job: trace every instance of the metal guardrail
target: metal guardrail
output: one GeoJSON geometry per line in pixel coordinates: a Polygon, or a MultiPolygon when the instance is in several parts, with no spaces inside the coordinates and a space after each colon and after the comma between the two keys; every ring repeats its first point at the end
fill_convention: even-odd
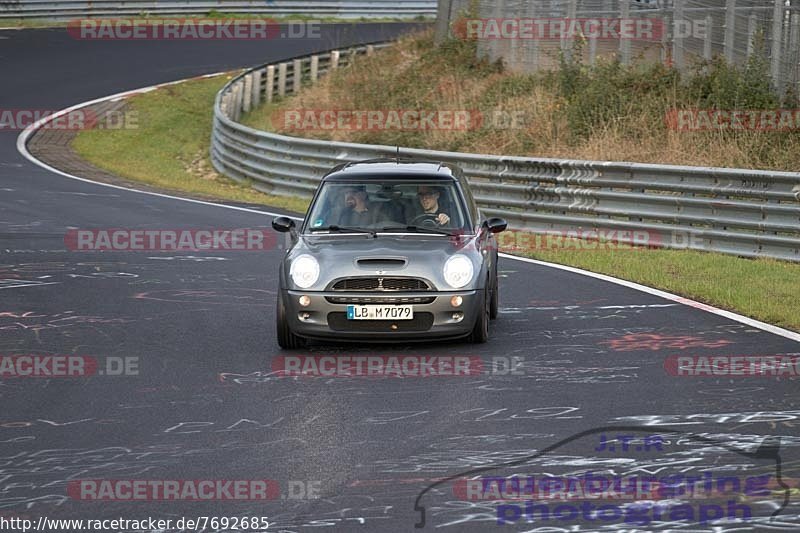
{"type": "MultiPolygon", "coordinates": [[[[497,156],[402,148],[401,155],[456,163],[464,169],[480,207],[487,215],[507,218],[510,228],[540,232],[635,231],[646,232],[649,245],[712,251],[748,257],[770,257],[800,262],[800,173],[734,169],[497,156]]],[[[279,94],[290,94],[329,70],[343,66],[354,57],[384,45],[374,45],[299,58],[274,65],[261,65],[234,78],[220,90],[215,100],[211,152],[212,163],[218,171],[235,179],[252,181],[253,187],[272,194],[311,197],[322,175],[339,163],[396,155],[397,147],[303,139],[261,131],[237,123],[242,113],[279,94]]]]}
{"type": "Polygon", "coordinates": [[[0,20],[17,18],[57,20],[93,17],[135,17],[144,15],[163,16],[205,15],[212,11],[225,13],[256,14],[271,16],[303,15],[313,17],[370,18],[387,17],[395,18],[432,17],[437,13],[437,0],[227,0],[18,0],[6,1],[0,0],[0,20]]]}

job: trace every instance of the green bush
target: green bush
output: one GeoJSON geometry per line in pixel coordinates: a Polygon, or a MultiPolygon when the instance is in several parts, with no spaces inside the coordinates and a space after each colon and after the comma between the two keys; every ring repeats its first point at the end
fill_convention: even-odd
{"type": "Polygon", "coordinates": [[[699,108],[710,109],[771,109],[780,106],[778,95],[771,85],[769,66],[763,58],[754,53],[743,69],[728,64],[724,58],[720,57],[699,64],[687,81],[687,101],[699,108]]]}
{"type": "Polygon", "coordinates": [[[661,64],[634,65],[626,66],[616,59],[608,60],[598,60],[594,66],[589,67],[577,62],[568,61],[562,56],[560,71],[555,74],[560,97],[566,102],[566,114],[571,134],[575,140],[586,138],[596,129],[623,125],[629,117],[645,115],[651,119],[651,126],[657,129],[663,124],[664,113],[669,107],[680,79],[678,72],[661,64]]]}
{"type": "MultiPolygon", "coordinates": [[[[722,57],[698,63],[684,78],[676,69],[658,63],[622,65],[618,59],[600,60],[592,66],[571,60],[562,53],[558,72],[552,74],[558,94],[566,103],[566,115],[573,143],[589,137],[597,128],[629,127],[632,136],[639,130],[628,122],[631,117],[648,117],[649,125],[656,131],[663,130],[664,115],[670,109],[683,107],[707,109],[774,109],[780,106],[782,100],[771,84],[769,64],[764,55],[756,51],[742,68],[730,64],[722,57]]],[[[785,92],[783,103],[787,108],[797,104],[797,95],[790,89],[785,92]]],[[[582,57],[579,52],[573,57],[582,57]]],[[[725,135],[736,135],[734,131],[725,135]]]]}

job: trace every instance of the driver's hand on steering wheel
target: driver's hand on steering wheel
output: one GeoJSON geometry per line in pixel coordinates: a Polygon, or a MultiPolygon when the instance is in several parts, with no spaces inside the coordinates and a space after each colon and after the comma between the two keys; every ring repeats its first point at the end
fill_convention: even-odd
{"type": "Polygon", "coordinates": [[[437,222],[441,225],[445,225],[450,221],[450,217],[447,214],[443,213],[439,213],[436,217],[437,222]]]}

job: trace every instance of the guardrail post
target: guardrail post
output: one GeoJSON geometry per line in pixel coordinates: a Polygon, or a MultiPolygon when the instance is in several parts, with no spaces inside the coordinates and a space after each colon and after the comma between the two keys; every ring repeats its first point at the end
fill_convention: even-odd
{"type": "Polygon", "coordinates": [[[312,84],[318,80],[319,73],[318,75],[319,69],[319,55],[312,55],[310,63],[310,77],[312,84]]]}
{"type": "MultiPolygon", "coordinates": [[[[624,66],[630,63],[631,55],[631,43],[630,39],[622,38],[619,41],[619,49],[621,61],[624,66]]],[[[626,21],[630,18],[630,4],[629,0],[620,0],[620,16],[621,20],[626,21]]]]}
{"type": "Polygon", "coordinates": [[[220,107],[223,113],[226,117],[230,118],[230,92],[225,92],[227,93],[223,94],[220,102],[220,107]]]}
{"type": "Polygon", "coordinates": [[[238,85],[238,90],[237,113],[237,121],[240,120],[243,113],[244,108],[245,92],[245,84],[242,80],[238,85]]]}
{"type": "Polygon", "coordinates": [[[330,66],[330,70],[334,70],[338,68],[339,64],[340,56],[340,51],[336,50],[331,52],[330,66]]]}
{"type": "Polygon", "coordinates": [[[662,64],[667,65],[668,59],[670,58],[669,45],[670,33],[668,27],[668,22],[669,18],[667,12],[663,11],[660,13],[661,33],[661,45],[660,56],[662,64]]]}
{"type": "MultiPolygon", "coordinates": [[[[736,0],[726,0],[725,34],[724,35],[724,51],[726,60],[730,63],[733,63],[735,54],[734,45],[735,36],[736,4],[736,0]]],[[[706,17],[710,19],[710,14],[706,17]]],[[[709,35],[706,39],[710,39],[709,35]]],[[[710,33],[710,32],[707,28],[707,32],[710,33]]]]}
{"type": "Polygon", "coordinates": [[[303,62],[301,59],[295,59],[293,62],[293,93],[296,94],[300,91],[303,74],[302,68],[303,62]]]}
{"type": "MultiPolygon", "coordinates": [[[[712,29],[713,19],[710,14],[705,16],[706,32],[704,42],[703,51],[703,55],[706,60],[712,60],[712,29]]],[[[726,54],[727,52],[727,43],[726,45],[726,54]]]]}
{"type": "Polygon", "coordinates": [[[236,94],[236,89],[235,85],[230,88],[229,98],[228,105],[229,103],[228,112],[228,116],[231,120],[235,120],[236,112],[235,114],[236,94]]]}
{"type": "MultiPolygon", "coordinates": [[[[537,39],[532,39],[523,44],[523,51],[521,56],[521,60],[532,66],[532,70],[538,70],[541,68],[539,44],[541,40],[537,39]]],[[[537,3],[533,2],[528,9],[529,9],[530,16],[533,20],[537,18],[537,3]]]]}
{"type": "Polygon", "coordinates": [[[233,103],[233,120],[238,121],[241,115],[241,104],[242,90],[242,86],[241,82],[234,84],[233,103]]]}
{"type": "MultiPolygon", "coordinates": [[[[561,35],[561,51],[568,62],[572,60],[572,50],[575,46],[575,41],[570,41],[565,35],[561,35]]],[[[578,15],[578,0],[570,0],[567,4],[567,17],[571,22],[578,15]]],[[[498,18],[505,16],[504,12],[498,13],[498,18]]],[[[620,0],[620,2],[624,2],[626,0],[620,0]]]]}
{"type": "Polygon", "coordinates": [[[790,22],[789,49],[794,51],[790,59],[790,60],[794,62],[791,66],[796,78],[790,81],[795,84],[795,95],[800,89],[800,13],[796,12],[791,14],[790,22]]]}
{"type": "Polygon", "coordinates": [[[366,48],[366,55],[369,56],[370,56],[374,54],[375,49],[373,45],[367,45],[366,48]]]}
{"type": "Polygon", "coordinates": [[[772,36],[771,57],[771,74],[774,86],[779,89],[781,80],[781,67],[780,63],[782,31],[783,23],[784,4],[783,0],[774,0],[772,36]]]}
{"type": "Polygon", "coordinates": [[[285,96],[286,92],[287,67],[287,63],[284,62],[279,64],[278,73],[278,95],[282,97],[285,96]]]}
{"type": "Polygon", "coordinates": [[[452,22],[450,19],[452,15],[451,11],[452,5],[452,0],[438,0],[437,4],[437,16],[435,26],[435,44],[440,44],[449,36],[449,27],[452,22]]]}
{"type": "Polygon", "coordinates": [[[755,42],[754,42],[757,29],[757,17],[755,13],[751,13],[748,19],[748,25],[747,60],[751,57],[754,52],[755,42]]]}
{"type": "Polygon", "coordinates": [[[260,104],[261,86],[262,71],[260,69],[253,72],[252,97],[252,105],[255,107],[260,104]]]}
{"type": "MultiPolygon", "coordinates": [[[[596,62],[597,52],[597,38],[595,34],[594,34],[589,37],[589,65],[594,66],[596,62]]],[[[604,0],[604,9],[610,11],[610,4],[609,0],[604,0]]],[[[538,41],[534,39],[530,43],[535,47],[538,41]]],[[[538,59],[534,59],[534,64],[538,64],[538,59]]]]}
{"type": "Polygon", "coordinates": [[[672,29],[673,48],[672,57],[674,66],[677,70],[682,71],[684,67],[684,38],[682,34],[682,27],[684,24],[684,0],[674,0],[674,11],[672,29]]]}
{"type": "Polygon", "coordinates": [[[249,112],[251,108],[252,90],[253,81],[252,74],[248,74],[244,79],[242,99],[242,108],[243,112],[249,112]]]}
{"type": "Polygon", "coordinates": [[[275,69],[274,65],[270,65],[266,67],[266,80],[265,101],[270,104],[273,100],[274,89],[275,73],[275,69]]]}

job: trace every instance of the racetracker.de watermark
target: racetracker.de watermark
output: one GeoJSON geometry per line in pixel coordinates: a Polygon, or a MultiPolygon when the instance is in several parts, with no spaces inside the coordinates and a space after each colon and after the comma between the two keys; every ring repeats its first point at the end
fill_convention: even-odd
{"type": "Polygon", "coordinates": [[[277,376],[290,377],[431,377],[473,376],[482,374],[485,368],[481,357],[465,356],[430,356],[404,355],[402,356],[277,356],[272,361],[272,370],[277,376]]]}
{"type": "Polygon", "coordinates": [[[661,42],[664,35],[664,24],[660,19],[640,18],[464,18],[456,21],[453,26],[453,32],[456,37],[467,40],[571,40],[584,38],[602,40],[635,40],[661,42]]]}
{"type": "MultiPolygon", "coordinates": [[[[50,130],[77,131],[95,129],[120,130],[133,130],[139,128],[139,115],[137,110],[108,110],[99,113],[91,109],[76,109],[61,114],[41,125],[41,129],[50,130]]],[[[58,112],[46,109],[0,108],[0,131],[21,131],[58,112]]]]}
{"type": "Polygon", "coordinates": [[[497,237],[498,247],[504,251],[565,250],[595,251],[600,250],[631,250],[663,247],[663,242],[661,234],[644,230],[602,230],[588,229],[586,230],[553,230],[536,233],[519,230],[510,230],[500,233],[497,237]]]}
{"type": "Polygon", "coordinates": [[[800,109],[733,109],[729,110],[711,109],[672,109],[665,114],[665,123],[668,129],[683,132],[714,131],[743,131],[766,132],[793,132],[800,131],[800,109]]]}
{"type": "Polygon", "coordinates": [[[153,479],[116,479],[89,479],[87,480],[72,480],[67,485],[67,494],[71,499],[86,501],[195,501],[238,500],[243,501],[288,499],[295,500],[316,499],[320,497],[320,481],[289,480],[282,485],[279,481],[268,479],[246,480],[208,479],[197,480],[181,479],[175,480],[153,479]]]}
{"type": "Polygon", "coordinates": [[[72,39],[83,40],[264,40],[294,38],[321,38],[321,21],[299,21],[280,24],[272,19],[216,19],[204,18],[186,19],[182,18],[153,20],[149,19],[128,18],[126,19],[79,19],[70,21],[67,26],[67,30],[72,39]]]}
{"type": "MultiPolygon", "coordinates": [[[[678,230],[659,232],[636,229],[569,229],[567,230],[545,230],[538,232],[523,230],[508,230],[498,234],[496,240],[499,251],[506,252],[527,252],[539,250],[565,250],[590,252],[608,250],[627,250],[640,251],[661,248],[683,249],[692,248],[704,248],[704,240],[697,234],[678,230]]],[[[454,244],[458,245],[458,240],[454,240],[454,244]]]]}
{"type": "Polygon", "coordinates": [[[486,112],[476,110],[442,109],[437,110],[409,109],[286,109],[274,111],[271,118],[273,126],[282,130],[327,132],[340,131],[468,131],[487,129],[522,129],[528,126],[529,122],[526,111],[493,110],[486,112]]]}
{"type": "Polygon", "coordinates": [[[277,234],[273,231],[246,228],[226,229],[71,229],[65,234],[64,242],[67,249],[73,251],[247,251],[261,251],[273,249],[277,246],[277,234]]]}
{"type": "Polygon", "coordinates": [[[24,355],[0,355],[0,379],[19,378],[78,378],[96,376],[139,376],[139,358],[114,356],[101,357],[70,355],[54,355],[26,354],[24,355]]]}
{"type": "Polygon", "coordinates": [[[800,354],[795,353],[791,354],[761,355],[728,355],[696,356],[674,355],[668,357],[664,363],[664,368],[668,375],[679,377],[789,377],[794,378],[800,376],[800,354]]]}

